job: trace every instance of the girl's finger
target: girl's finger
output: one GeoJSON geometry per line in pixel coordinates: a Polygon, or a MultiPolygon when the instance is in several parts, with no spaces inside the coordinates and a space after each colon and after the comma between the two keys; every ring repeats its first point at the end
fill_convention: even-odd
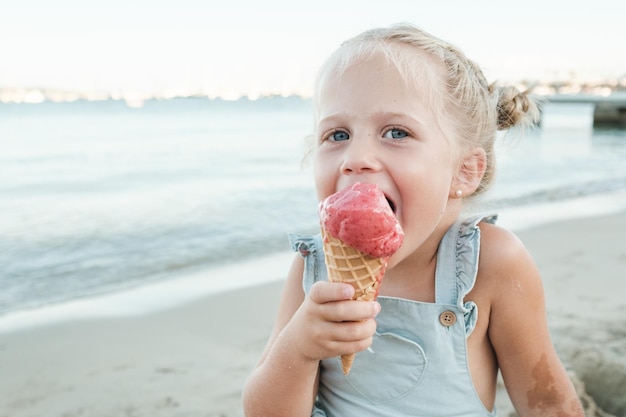
{"type": "Polygon", "coordinates": [[[335,322],[357,321],[361,321],[373,318],[380,312],[380,304],[375,301],[357,301],[349,300],[347,301],[341,301],[330,303],[320,306],[320,311],[323,318],[328,321],[335,322]]]}
{"type": "Polygon", "coordinates": [[[354,294],[354,289],[350,284],[336,283],[332,283],[320,281],[314,284],[309,292],[309,296],[315,303],[320,304],[336,301],[351,300],[354,294]]]}

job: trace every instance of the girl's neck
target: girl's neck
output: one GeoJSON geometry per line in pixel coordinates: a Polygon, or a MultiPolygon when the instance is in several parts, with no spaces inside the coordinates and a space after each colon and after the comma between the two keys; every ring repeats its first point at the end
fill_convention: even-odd
{"type": "Polygon", "coordinates": [[[383,279],[380,291],[380,295],[402,298],[425,302],[435,302],[435,282],[437,259],[440,244],[444,236],[459,217],[462,207],[453,199],[453,205],[450,205],[440,220],[438,225],[429,237],[413,252],[387,270],[383,279]]]}
{"type": "Polygon", "coordinates": [[[425,302],[435,302],[435,274],[437,262],[438,244],[432,245],[425,243],[420,249],[391,268],[387,270],[381,286],[380,295],[402,298],[425,302]],[[427,250],[427,246],[434,246],[427,250]]]}

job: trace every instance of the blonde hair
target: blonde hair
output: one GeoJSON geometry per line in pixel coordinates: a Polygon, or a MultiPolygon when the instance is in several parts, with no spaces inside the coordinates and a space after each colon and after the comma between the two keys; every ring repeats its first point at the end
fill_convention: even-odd
{"type": "MultiPolygon", "coordinates": [[[[521,92],[515,87],[497,87],[495,83],[490,85],[478,65],[466,57],[463,52],[451,44],[412,25],[404,23],[388,27],[368,30],[344,42],[328,59],[319,71],[315,96],[319,97],[327,75],[340,73],[354,63],[363,61],[380,54],[399,71],[407,84],[414,84],[425,79],[429,88],[420,90],[428,94],[425,98],[433,108],[440,127],[449,139],[454,139],[459,151],[480,147],[486,152],[486,171],[474,195],[484,192],[493,180],[495,167],[494,144],[497,130],[505,130],[515,126],[530,126],[537,122],[540,114],[537,100],[529,96],[527,91],[521,92]],[[433,58],[439,65],[434,66],[425,61],[419,50],[433,58]]],[[[316,101],[316,109],[320,103],[316,101]]]]}

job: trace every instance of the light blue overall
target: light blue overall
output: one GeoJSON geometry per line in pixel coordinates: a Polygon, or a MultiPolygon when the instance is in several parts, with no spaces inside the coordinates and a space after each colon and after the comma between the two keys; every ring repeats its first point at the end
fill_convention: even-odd
{"type": "MultiPolygon", "coordinates": [[[[477,225],[480,221],[495,222],[496,216],[477,216],[453,225],[441,241],[437,257],[435,303],[418,302],[399,298],[380,296],[378,300],[382,308],[376,319],[377,325],[371,352],[367,350],[357,353],[349,375],[343,376],[340,357],[321,361],[318,397],[311,415],[317,417],[382,417],[417,416],[494,417],[495,411],[489,412],[478,397],[472,382],[468,364],[466,340],[474,328],[477,318],[477,306],[472,301],[464,302],[464,297],[472,288],[476,279],[480,242],[480,231],[477,225]]],[[[307,294],[314,282],[327,279],[321,235],[314,236],[290,234],[291,247],[305,258],[303,288],[307,294]]]]}

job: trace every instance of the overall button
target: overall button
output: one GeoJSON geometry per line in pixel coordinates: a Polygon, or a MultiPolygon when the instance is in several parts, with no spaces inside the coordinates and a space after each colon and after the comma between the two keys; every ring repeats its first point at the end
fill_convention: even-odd
{"type": "Polygon", "coordinates": [[[444,311],[439,317],[439,320],[442,325],[448,327],[454,325],[457,319],[455,314],[451,311],[447,310],[448,311],[444,311]]]}

